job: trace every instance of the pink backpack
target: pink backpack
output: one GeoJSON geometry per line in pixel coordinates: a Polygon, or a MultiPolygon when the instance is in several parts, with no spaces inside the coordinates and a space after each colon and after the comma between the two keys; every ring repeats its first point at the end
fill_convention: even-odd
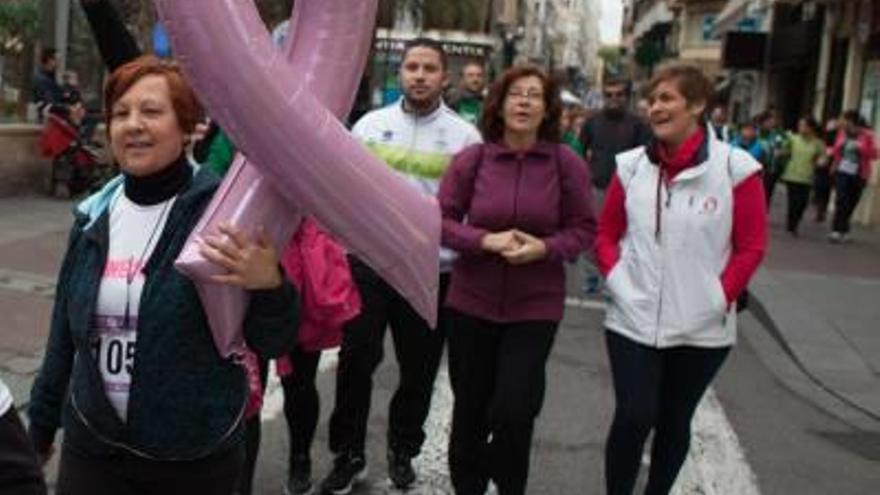
{"type": "Polygon", "coordinates": [[[302,309],[298,341],[305,351],[317,351],[341,345],[342,326],[360,313],[361,301],[343,248],[310,217],[306,216],[281,257],[281,262],[288,276],[300,292],[302,309]]]}
{"type": "MultiPolygon", "coordinates": [[[[342,326],[360,313],[361,302],[358,290],[353,280],[344,249],[310,217],[305,217],[281,255],[281,263],[288,277],[297,288],[301,298],[301,311],[298,344],[306,351],[313,352],[336,347],[342,343],[342,326]]],[[[250,417],[258,412],[262,404],[262,390],[256,356],[249,351],[244,360],[250,388],[249,402],[246,415],[250,417]]],[[[294,370],[287,355],[276,360],[277,373],[282,377],[292,374],[294,370]]]]}

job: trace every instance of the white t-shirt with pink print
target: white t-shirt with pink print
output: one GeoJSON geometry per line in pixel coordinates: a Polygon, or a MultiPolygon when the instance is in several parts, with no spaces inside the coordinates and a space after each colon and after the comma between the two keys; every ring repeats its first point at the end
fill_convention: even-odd
{"type": "Polygon", "coordinates": [[[121,419],[127,421],[127,407],[135,360],[137,329],[140,301],[145,279],[143,270],[160,238],[175,197],[158,204],[145,206],[132,203],[121,190],[111,205],[109,221],[109,243],[108,256],[100,284],[95,312],[92,321],[92,354],[98,365],[107,397],[121,419]]]}

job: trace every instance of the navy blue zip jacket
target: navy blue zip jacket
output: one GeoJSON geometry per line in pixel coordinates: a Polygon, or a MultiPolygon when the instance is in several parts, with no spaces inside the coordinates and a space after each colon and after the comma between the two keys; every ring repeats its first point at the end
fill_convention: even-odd
{"type": "MultiPolygon", "coordinates": [[[[121,421],[104,393],[101,375],[91,353],[91,321],[108,249],[109,200],[122,184],[121,176],[79,205],[59,277],[49,339],[43,364],[32,390],[30,410],[30,435],[38,452],[46,452],[60,426],[65,430],[64,448],[84,457],[101,458],[127,454],[158,460],[190,460],[221,453],[243,442],[242,418],[248,391],[243,368],[229,359],[222,359],[214,345],[206,316],[193,283],[174,268],[173,263],[220,182],[211,171],[200,169],[179,193],[157,245],[145,267],[146,281],[143,289],[127,422],[121,421]]],[[[277,290],[253,291],[244,326],[246,343],[260,355],[272,358],[282,355],[295,346],[299,314],[299,296],[288,280],[277,290]]]]}

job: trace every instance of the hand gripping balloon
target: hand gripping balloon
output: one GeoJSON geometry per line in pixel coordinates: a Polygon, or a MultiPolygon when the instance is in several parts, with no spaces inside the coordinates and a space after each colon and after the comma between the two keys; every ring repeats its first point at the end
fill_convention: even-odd
{"type": "MultiPolygon", "coordinates": [[[[237,287],[213,283],[209,277],[223,270],[202,257],[196,240],[207,233],[216,232],[220,222],[229,222],[242,228],[251,229],[259,224],[264,226],[277,247],[284,246],[300,222],[301,215],[281,198],[260,171],[242,155],[238,153],[222,185],[191,235],[176,264],[177,268],[193,279],[205,307],[217,348],[223,356],[240,353],[245,348],[241,329],[249,297],[246,291],[237,287]]],[[[369,49],[372,26],[368,23],[351,21],[374,18],[377,2],[373,0],[353,5],[347,0],[302,0],[292,14],[293,37],[289,37],[284,52],[290,65],[309,82],[309,90],[340,119],[347,114],[354,99],[369,49]],[[330,44],[324,40],[336,40],[330,44]]]]}
{"type": "MultiPolygon", "coordinates": [[[[295,211],[311,214],[407,298],[427,321],[435,322],[440,218],[435,201],[413,189],[355,141],[335,118],[350,106],[352,90],[346,102],[330,110],[333,91],[345,92],[336,85],[353,49],[368,44],[347,42],[341,37],[326,36],[331,24],[348,34],[371,26],[362,20],[376,17],[357,10],[367,2],[302,0],[296,3],[293,32],[288,53],[303,53],[313,69],[306,73],[295,64],[286,62],[273,46],[251,0],[155,0],[177,55],[211,114],[264,175],[274,190],[282,196],[284,205],[270,205],[268,218],[275,222],[295,211]],[[335,54],[335,59],[320,58],[323,53],[335,54]],[[235,70],[231,70],[227,60],[234,60],[235,70]],[[336,51],[322,51],[327,47],[336,47],[336,51]]],[[[250,175],[241,158],[218,195],[219,201],[239,205],[246,200],[266,205],[266,199],[253,194],[230,195],[233,180],[251,184],[259,174],[250,175]]],[[[254,228],[260,218],[238,214],[239,224],[254,228]]],[[[230,219],[213,212],[215,219],[230,219]]]]}

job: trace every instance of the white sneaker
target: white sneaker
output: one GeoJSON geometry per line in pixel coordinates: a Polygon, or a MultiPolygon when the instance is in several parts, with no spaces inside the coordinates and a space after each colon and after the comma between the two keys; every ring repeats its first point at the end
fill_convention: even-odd
{"type": "Polygon", "coordinates": [[[829,243],[830,242],[836,244],[841,243],[843,240],[844,236],[843,234],[839,232],[833,231],[828,236],[829,243]]]}

